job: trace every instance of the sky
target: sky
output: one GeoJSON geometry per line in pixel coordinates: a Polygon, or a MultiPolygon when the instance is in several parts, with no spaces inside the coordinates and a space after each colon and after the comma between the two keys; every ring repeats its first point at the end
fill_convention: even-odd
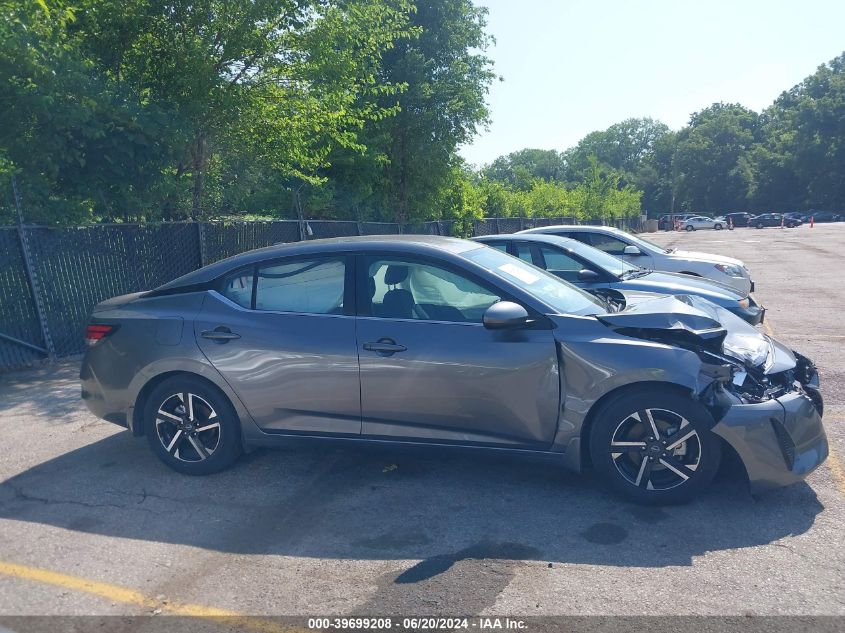
{"type": "Polygon", "coordinates": [[[563,150],[574,145],[590,131],[601,130],[627,118],[650,116],[677,130],[687,124],[690,114],[716,102],[738,102],[759,112],[823,64],[845,51],[845,1],[841,0],[591,0],[474,0],[489,9],[487,32],[498,40],[488,52],[502,81],[493,83],[489,96],[492,124],[470,144],[461,148],[461,155],[473,165],[487,164],[497,157],[526,147],[563,150]]]}

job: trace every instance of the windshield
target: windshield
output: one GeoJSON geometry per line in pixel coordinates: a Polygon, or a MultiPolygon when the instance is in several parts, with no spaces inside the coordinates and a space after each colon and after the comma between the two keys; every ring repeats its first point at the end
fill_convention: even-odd
{"type": "Polygon", "coordinates": [[[602,313],[606,311],[603,305],[595,297],[558,277],[519,259],[487,246],[462,253],[464,257],[503,278],[554,309],[556,313],[587,315],[602,313]]]}
{"type": "Polygon", "coordinates": [[[655,249],[663,253],[669,253],[673,249],[668,249],[661,245],[657,244],[639,236],[628,233],[626,233],[625,236],[628,240],[640,246],[645,246],[649,250],[653,250],[655,249]]]}
{"type": "Polygon", "coordinates": [[[573,240],[567,242],[566,247],[570,249],[577,255],[618,277],[640,270],[640,268],[605,252],[601,250],[577,241],[573,240]]]}

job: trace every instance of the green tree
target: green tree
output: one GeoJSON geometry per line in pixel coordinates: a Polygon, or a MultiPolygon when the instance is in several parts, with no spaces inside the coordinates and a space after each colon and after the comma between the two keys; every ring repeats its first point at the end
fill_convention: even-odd
{"type": "Polygon", "coordinates": [[[473,229],[473,220],[483,218],[484,194],[475,182],[474,175],[463,165],[459,165],[452,168],[446,185],[441,191],[438,202],[438,207],[441,211],[443,220],[454,220],[453,235],[461,237],[471,237],[473,229]]]}
{"type": "Polygon", "coordinates": [[[248,199],[277,203],[280,194],[305,181],[318,183],[333,147],[363,150],[357,136],[364,124],[393,114],[396,105],[381,105],[377,99],[394,97],[400,87],[379,77],[382,54],[411,33],[406,29],[410,7],[404,0],[253,0],[245,4],[223,0],[77,0],[72,9],[61,0],[0,0],[3,19],[0,68],[0,97],[11,104],[11,116],[0,140],[0,152],[26,183],[39,190],[44,203],[54,200],[66,208],[68,199],[75,200],[81,213],[63,213],[63,220],[84,217],[203,217],[226,205],[233,209],[248,199]]]}
{"type": "Polygon", "coordinates": [[[498,158],[481,171],[488,179],[501,182],[518,189],[526,190],[530,189],[534,180],[539,179],[548,182],[560,182],[565,179],[566,165],[563,155],[555,150],[548,150],[527,148],[498,158]]]}
{"type": "Polygon", "coordinates": [[[750,190],[749,194],[755,208],[782,211],[813,208],[845,209],[845,77],[845,53],[826,64],[821,65],[815,73],[790,90],[784,93],[761,116],[763,141],[746,158],[744,167],[750,190]]]}
{"type": "Polygon", "coordinates": [[[368,121],[386,116],[391,110],[361,97],[396,94],[395,85],[376,81],[381,55],[405,35],[408,6],[397,0],[254,0],[248,3],[234,3],[223,0],[133,0],[104,0],[82,16],[84,45],[110,75],[131,84],[138,98],[170,104],[173,115],[186,127],[186,143],[175,166],[176,178],[188,174],[192,184],[191,214],[200,217],[211,155],[217,152],[235,159],[250,159],[265,165],[277,181],[294,178],[316,180],[316,171],[325,166],[331,147],[358,147],[356,132],[368,121]]]}
{"type": "MultiPolygon", "coordinates": [[[[26,220],[75,222],[133,215],[149,203],[148,192],[156,187],[161,172],[171,157],[169,144],[161,142],[176,133],[165,110],[151,104],[145,107],[133,100],[123,86],[104,77],[80,51],[71,31],[76,28],[80,3],[0,0],[0,101],[3,105],[3,124],[0,128],[0,157],[4,157],[6,181],[11,173],[17,173],[27,212],[26,220]]],[[[9,190],[7,181],[1,183],[5,192],[9,190]]],[[[8,206],[5,221],[10,219],[8,206]]]]}
{"type": "Polygon", "coordinates": [[[573,148],[565,153],[569,178],[576,181],[592,171],[591,157],[595,157],[600,165],[609,167],[631,179],[635,176],[644,161],[649,157],[658,141],[670,133],[668,126],[651,118],[631,118],[611,126],[605,130],[590,133],[573,148]]]}
{"type": "Polygon", "coordinates": [[[460,163],[456,156],[457,148],[471,139],[488,120],[486,97],[490,83],[494,77],[491,61],[484,54],[491,41],[485,31],[487,10],[474,5],[471,0],[439,0],[435,2],[418,0],[411,15],[411,24],[418,36],[400,41],[384,55],[379,81],[386,84],[406,86],[400,94],[383,98],[379,102],[382,107],[397,105],[397,114],[366,125],[362,142],[383,156],[383,172],[374,195],[379,198],[372,205],[390,211],[392,218],[400,222],[414,221],[439,216],[436,203],[442,191],[454,182],[454,170],[460,163]]]}
{"type": "Polygon", "coordinates": [[[592,158],[596,159],[602,171],[610,177],[617,176],[622,187],[629,184],[643,191],[643,203],[646,209],[658,211],[669,208],[666,192],[672,188],[667,182],[671,177],[671,157],[674,151],[673,143],[674,135],[665,124],[650,118],[631,118],[611,126],[605,130],[590,133],[574,147],[564,153],[567,168],[566,175],[567,182],[575,183],[592,178],[593,169],[592,158]],[[667,154],[666,147],[671,145],[672,151],[667,154]]]}
{"type": "Polygon", "coordinates": [[[748,208],[747,191],[747,181],[741,160],[753,148],[760,138],[759,116],[754,112],[738,104],[726,104],[718,103],[692,115],[689,125],[678,133],[673,165],[675,185],[680,202],[685,209],[699,213],[718,214],[748,208]]]}

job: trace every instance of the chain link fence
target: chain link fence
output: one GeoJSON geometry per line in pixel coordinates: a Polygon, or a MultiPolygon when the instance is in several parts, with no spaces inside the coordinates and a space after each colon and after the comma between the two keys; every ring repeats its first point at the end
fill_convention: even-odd
{"type": "MultiPolygon", "coordinates": [[[[454,221],[433,221],[412,225],[378,222],[308,220],[303,221],[200,222],[176,222],[156,224],[108,224],[61,228],[34,226],[0,227],[0,371],[29,366],[43,361],[74,356],[84,351],[83,331],[92,307],[101,301],[117,295],[151,289],[207,264],[250,250],[279,243],[332,237],[403,234],[456,235],[458,230],[454,221]]],[[[575,218],[485,218],[463,226],[461,230],[471,229],[474,235],[507,234],[531,227],[576,223],[575,218]]],[[[632,225],[616,222],[620,228],[633,229],[632,225]]]]}

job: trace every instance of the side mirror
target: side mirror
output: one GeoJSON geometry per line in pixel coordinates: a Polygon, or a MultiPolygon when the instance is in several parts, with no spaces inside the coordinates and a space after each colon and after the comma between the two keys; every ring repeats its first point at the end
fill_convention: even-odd
{"type": "Polygon", "coordinates": [[[624,247],[623,253],[624,255],[637,256],[642,255],[641,250],[637,246],[633,245],[628,245],[624,247]]]}
{"type": "Polygon", "coordinates": [[[599,279],[599,274],[593,270],[584,268],[580,270],[577,275],[578,281],[588,283],[596,283],[599,279]]]}
{"type": "Polygon", "coordinates": [[[483,316],[483,324],[486,329],[513,329],[523,327],[527,324],[529,316],[525,308],[515,303],[506,301],[501,301],[494,304],[487,309],[483,316]]]}

